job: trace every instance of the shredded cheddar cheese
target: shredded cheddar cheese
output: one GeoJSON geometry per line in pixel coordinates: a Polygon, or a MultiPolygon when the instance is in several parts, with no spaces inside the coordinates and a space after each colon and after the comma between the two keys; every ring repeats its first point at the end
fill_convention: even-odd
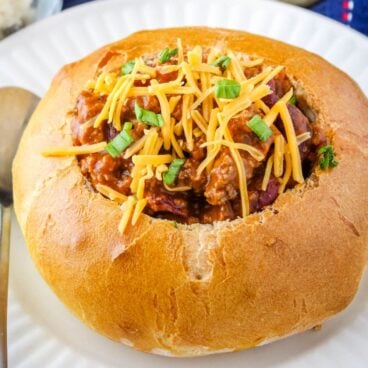
{"type": "Polygon", "coordinates": [[[133,155],[132,160],[135,165],[142,166],[151,165],[158,166],[162,164],[166,164],[172,162],[171,155],[168,154],[164,155],[151,155],[147,154],[145,155],[133,155]]]}
{"type": "Polygon", "coordinates": [[[108,186],[100,184],[97,184],[96,187],[97,190],[102,194],[111,200],[116,202],[121,203],[125,202],[127,200],[127,196],[126,196],[119,192],[114,190],[108,186]]]}
{"type": "MultiPolygon", "coordinates": [[[[247,216],[250,210],[247,187],[248,183],[246,168],[243,162],[245,152],[255,160],[256,164],[264,161],[263,170],[262,190],[266,190],[272,174],[280,182],[279,193],[284,192],[291,177],[298,183],[304,182],[299,146],[311,138],[311,133],[307,132],[296,136],[293,124],[287,104],[293,95],[292,88],[271,107],[267,106],[262,99],[272,92],[268,83],[285,69],[283,65],[265,66],[262,58],[250,56],[230,50],[213,47],[208,49],[198,46],[188,49],[183,47],[182,42],[179,38],[176,43],[177,53],[171,63],[146,63],[142,57],[136,58],[129,74],[123,75],[113,71],[103,71],[93,80],[88,80],[85,88],[101,96],[106,96],[106,101],[98,115],[92,120],[94,128],[101,129],[102,124],[110,124],[120,133],[125,122],[121,118],[123,109],[127,107],[129,99],[155,98],[159,105],[162,124],[147,127],[136,139],[131,141],[121,154],[123,159],[132,161],[130,195],[126,196],[106,185],[98,184],[95,189],[109,199],[121,205],[123,215],[119,224],[119,231],[123,234],[129,224],[135,225],[148,204],[145,195],[147,180],[153,179],[160,181],[166,190],[172,192],[183,192],[192,190],[191,186],[168,186],[164,179],[174,159],[185,159],[184,151],[192,151],[198,138],[205,140],[200,147],[205,149],[205,157],[196,169],[198,177],[204,172],[210,173],[215,161],[223,147],[229,150],[237,171],[242,215],[247,216]],[[268,154],[250,144],[239,142],[231,134],[229,123],[232,119],[241,117],[243,112],[249,109],[259,110],[260,118],[272,132],[273,136],[268,154]],[[221,98],[216,95],[216,84],[225,79],[229,79],[240,86],[240,94],[234,98],[221,98]],[[159,83],[159,76],[176,72],[175,76],[167,82],[159,83]],[[281,133],[275,124],[276,120],[282,123],[285,134],[281,133]],[[246,68],[254,68],[251,77],[247,78],[246,68]],[[227,65],[221,65],[221,58],[227,60],[227,65]]],[[[41,151],[44,156],[69,156],[93,154],[104,151],[108,141],[89,145],[62,147],[54,147],[41,151]]]]}
{"type": "MultiPolygon", "coordinates": [[[[239,180],[240,195],[242,212],[243,216],[247,216],[249,213],[249,203],[247,187],[247,182],[246,177],[245,168],[243,164],[242,159],[238,150],[232,147],[230,147],[230,151],[237,168],[238,172],[239,180]]],[[[227,131],[225,131],[225,137],[228,141],[232,142],[231,134],[227,131]]]]}
{"type": "Polygon", "coordinates": [[[229,66],[229,69],[232,74],[233,75],[235,80],[236,80],[240,83],[246,80],[246,78],[244,74],[244,71],[239,60],[234,54],[234,53],[230,51],[227,55],[231,57],[231,62],[229,66]]]}
{"type": "Polygon", "coordinates": [[[271,80],[285,68],[282,66],[278,66],[272,70],[262,82],[264,84],[266,84],[271,80]]]}
{"type": "Polygon", "coordinates": [[[284,137],[280,134],[275,135],[274,144],[274,174],[276,178],[278,178],[282,175],[283,171],[283,166],[285,150],[285,141],[284,137]]]}
{"type": "Polygon", "coordinates": [[[57,157],[58,156],[62,157],[63,156],[71,156],[82,155],[100,152],[104,150],[106,146],[107,142],[101,142],[96,144],[88,145],[76,146],[60,147],[56,147],[48,148],[41,151],[42,155],[46,157],[51,156],[57,157]]]}
{"type": "Polygon", "coordinates": [[[261,189],[264,191],[266,191],[269,181],[271,174],[274,161],[274,155],[271,155],[268,160],[267,162],[263,180],[262,183],[261,189]]]}
{"type": "Polygon", "coordinates": [[[170,136],[171,144],[177,156],[181,158],[184,158],[184,154],[175,136],[174,131],[174,122],[173,119],[171,123],[170,136]]]}
{"type": "Polygon", "coordinates": [[[281,182],[281,184],[279,188],[279,194],[283,193],[285,190],[287,183],[288,183],[291,176],[292,168],[292,166],[290,154],[289,152],[286,152],[285,156],[286,166],[285,172],[281,182]]]}
{"type": "Polygon", "coordinates": [[[175,188],[170,187],[166,184],[164,182],[164,186],[166,190],[173,192],[177,192],[188,191],[192,189],[190,186],[174,187],[175,188]]]}
{"type": "Polygon", "coordinates": [[[161,164],[163,165],[159,165],[156,169],[155,176],[157,180],[162,181],[162,174],[168,170],[168,169],[167,165],[161,164]]]}
{"type": "Polygon", "coordinates": [[[181,96],[174,96],[169,99],[170,114],[174,112],[175,109],[181,98],[181,96]]]}
{"type": "Polygon", "coordinates": [[[207,124],[204,118],[198,110],[195,110],[191,111],[191,116],[194,121],[198,127],[204,134],[206,133],[208,128],[207,125],[207,124]]]}
{"type": "Polygon", "coordinates": [[[304,182],[299,150],[294,128],[290,115],[285,102],[279,103],[279,110],[280,114],[285,130],[292,163],[292,171],[293,179],[299,183],[304,182]]]}
{"type": "MultiPolygon", "coordinates": [[[[171,111],[170,107],[169,102],[166,96],[162,91],[163,90],[156,89],[156,95],[159,101],[161,109],[161,114],[163,118],[164,122],[162,129],[163,140],[165,149],[168,150],[170,149],[170,133],[171,127],[170,129],[171,121],[171,111]]],[[[159,86],[159,83],[155,80],[154,79],[151,83],[152,86],[159,86]]]]}
{"type": "Polygon", "coordinates": [[[209,141],[205,143],[202,144],[201,147],[207,147],[213,145],[222,145],[226,146],[230,148],[247,151],[250,155],[258,161],[262,161],[265,157],[263,153],[257,149],[250,145],[242,143],[236,143],[231,141],[225,140],[220,140],[216,141],[209,141]]]}
{"type": "Polygon", "coordinates": [[[263,119],[270,128],[272,125],[276,120],[279,114],[280,109],[279,109],[281,104],[286,104],[290,99],[293,95],[293,89],[292,89],[288,92],[280,99],[277,102],[269,111],[265,116],[263,119]]]}
{"type": "Polygon", "coordinates": [[[125,201],[121,207],[122,211],[123,214],[118,227],[120,233],[124,233],[125,230],[134,212],[134,207],[137,201],[136,200],[133,196],[129,196],[126,202],[125,201]]]}
{"type": "Polygon", "coordinates": [[[148,135],[149,134],[145,134],[138,140],[134,142],[131,146],[127,148],[124,154],[124,159],[127,159],[137,153],[145,146],[148,135]]]}
{"type": "Polygon", "coordinates": [[[190,96],[185,95],[183,98],[182,113],[182,118],[181,122],[184,132],[184,133],[190,152],[193,148],[193,143],[192,128],[193,130],[192,122],[192,118],[188,115],[189,105],[191,104],[191,100],[190,96]]]}
{"type": "Polygon", "coordinates": [[[138,220],[140,215],[143,211],[147,203],[147,199],[143,198],[143,199],[138,200],[135,207],[132,217],[132,225],[135,225],[138,220]]]}

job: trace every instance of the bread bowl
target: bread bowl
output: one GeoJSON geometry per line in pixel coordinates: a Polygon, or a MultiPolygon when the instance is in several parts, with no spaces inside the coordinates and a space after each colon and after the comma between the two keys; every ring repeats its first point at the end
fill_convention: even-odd
{"type": "Polygon", "coordinates": [[[365,216],[368,206],[365,190],[368,179],[364,171],[367,161],[367,100],[353,81],[343,73],[315,55],[282,43],[242,32],[207,28],[179,28],[140,32],[97,51],[83,60],[67,66],[60,71],[34,115],[22,139],[14,165],[14,186],[15,208],[32,257],[39,271],[57,295],[76,316],[96,331],[114,340],[129,344],[140,350],[167,355],[189,356],[244,349],[312,328],[346,307],[355,294],[367,261],[367,236],[365,216]],[[101,71],[110,71],[139,56],[157,55],[168,46],[172,50],[179,37],[186,49],[191,50],[197,45],[231,51],[264,58],[263,64],[273,66],[283,65],[297,93],[299,104],[304,104],[305,113],[324,131],[333,145],[339,165],[329,170],[320,170],[317,159],[305,182],[286,190],[270,205],[248,216],[205,224],[181,224],[181,219],[168,216],[162,219],[142,214],[133,227],[129,223],[122,233],[118,231],[122,216],[120,204],[108,199],[96,190],[97,185],[82,174],[79,160],[74,157],[46,157],[42,154],[54,148],[74,146],[71,128],[78,96],[95,82],[101,71]]]}

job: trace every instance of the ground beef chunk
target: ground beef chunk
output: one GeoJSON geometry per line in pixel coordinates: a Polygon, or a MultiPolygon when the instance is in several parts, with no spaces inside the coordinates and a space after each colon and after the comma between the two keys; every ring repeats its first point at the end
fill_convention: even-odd
{"type": "Polygon", "coordinates": [[[169,73],[163,73],[159,71],[157,71],[156,76],[157,81],[160,83],[166,83],[175,80],[178,76],[178,71],[174,71],[169,73]]]}
{"type": "Polygon", "coordinates": [[[230,202],[228,201],[224,203],[224,204],[216,206],[210,206],[206,205],[202,211],[202,212],[199,219],[201,223],[203,223],[207,224],[217,221],[231,220],[235,218],[235,215],[230,202]]]}
{"type": "Polygon", "coordinates": [[[130,189],[129,187],[131,182],[130,171],[132,167],[132,162],[129,160],[124,160],[122,157],[112,158],[109,154],[101,152],[103,153],[96,153],[84,156],[80,160],[81,172],[88,177],[89,177],[93,185],[102,184],[106,185],[126,195],[130,195],[130,189]]]}
{"type": "Polygon", "coordinates": [[[160,105],[158,100],[156,96],[139,96],[137,97],[131,97],[127,98],[127,99],[121,113],[122,121],[129,121],[136,120],[136,117],[134,109],[136,101],[139,105],[139,106],[145,109],[152,111],[156,113],[160,113],[160,105]]]}
{"type": "Polygon", "coordinates": [[[329,141],[327,137],[323,131],[319,126],[314,125],[312,126],[313,130],[311,142],[311,147],[307,157],[304,159],[303,166],[303,170],[304,176],[309,176],[312,169],[315,162],[317,161],[318,157],[318,149],[323,146],[329,144],[329,141]]]}
{"type": "Polygon", "coordinates": [[[238,173],[228,148],[222,150],[216,160],[210,173],[208,183],[204,194],[208,202],[212,205],[221,205],[225,203],[229,200],[233,199],[237,196],[238,182],[238,173]]]}
{"type": "Polygon", "coordinates": [[[137,87],[146,87],[150,85],[150,79],[146,79],[148,80],[135,80],[134,82],[134,86],[137,87]]]}
{"type": "Polygon", "coordinates": [[[190,186],[195,193],[203,193],[203,188],[205,187],[207,180],[205,173],[200,174],[202,175],[197,176],[197,169],[200,163],[192,158],[190,158],[185,161],[185,163],[180,171],[178,178],[177,186],[190,186]]]}
{"type": "MultiPolygon", "coordinates": [[[[169,73],[162,73],[159,71],[157,71],[156,76],[152,79],[156,79],[159,83],[166,83],[172,81],[176,79],[178,75],[178,71],[174,71],[169,73]]],[[[151,79],[146,79],[148,80],[135,80],[134,82],[134,86],[139,87],[146,87],[150,85],[151,79]]]]}
{"type": "Polygon", "coordinates": [[[273,141],[272,137],[268,140],[266,142],[262,142],[251,130],[246,123],[255,115],[263,116],[262,112],[257,109],[250,109],[244,111],[240,114],[230,120],[228,124],[228,127],[232,137],[235,142],[248,144],[256,148],[266,155],[273,141]]]}
{"type": "MultiPolygon", "coordinates": [[[[273,142],[273,136],[264,142],[260,141],[258,137],[251,131],[247,124],[251,117],[257,114],[261,116],[261,112],[258,110],[248,110],[243,112],[236,117],[230,120],[228,126],[232,137],[235,142],[248,144],[254,147],[260,151],[266,156],[273,142]]],[[[260,164],[260,162],[253,158],[248,152],[241,150],[240,154],[243,159],[243,163],[245,168],[246,175],[248,179],[252,177],[254,171],[260,164]]]]}
{"type": "Polygon", "coordinates": [[[262,65],[257,65],[257,66],[245,68],[244,73],[247,78],[248,79],[249,79],[261,73],[262,69],[262,65]]]}
{"type": "Polygon", "coordinates": [[[102,127],[96,128],[93,127],[93,121],[91,121],[81,124],[76,117],[72,119],[71,126],[73,134],[73,140],[75,145],[94,144],[103,141],[105,137],[104,131],[102,127]]]}
{"type": "Polygon", "coordinates": [[[76,106],[77,110],[77,116],[78,120],[82,123],[98,115],[102,109],[106,101],[106,96],[101,96],[97,95],[90,91],[83,91],[78,98],[76,106]]]}
{"type": "Polygon", "coordinates": [[[91,144],[100,142],[104,140],[104,132],[102,128],[95,129],[93,126],[93,118],[99,114],[103,107],[107,98],[98,96],[90,91],[83,91],[77,100],[76,109],[75,114],[71,122],[71,127],[74,145],[91,144]]]}
{"type": "Polygon", "coordinates": [[[205,159],[206,155],[205,149],[200,147],[200,146],[205,140],[203,136],[194,140],[193,151],[187,151],[189,156],[186,160],[179,174],[178,179],[177,186],[191,186],[194,193],[201,194],[203,193],[207,180],[206,172],[202,172],[198,177],[197,173],[197,169],[201,162],[205,159]]]}
{"type": "Polygon", "coordinates": [[[180,99],[176,105],[174,109],[174,110],[171,115],[178,121],[180,121],[182,117],[182,99],[180,99]]]}

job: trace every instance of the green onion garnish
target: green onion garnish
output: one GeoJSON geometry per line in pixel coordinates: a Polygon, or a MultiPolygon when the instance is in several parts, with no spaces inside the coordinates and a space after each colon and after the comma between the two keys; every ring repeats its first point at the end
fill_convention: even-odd
{"type": "Polygon", "coordinates": [[[134,140],[135,139],[131,136],[130,131],[132,128],[132,123],[128,122],[126,123],[125,123],[122,131],[111,141],[106,145],[105,150],[107,152],[114,158],[120,155],[120,153],[128,147],[134,140]]]}
{"type": "Polygon", "coordinates": [[[215,93],[216,97],[221,98],[229,99],[233,99],[239,96],[241,88],[240,84],[236,81],[227,79],[217,80],[215,87],[215,93]]]}
{"type": "Polygon", "coordinates": [[[123,129],[121,130],[129,132],[133,127],[133,124],[130,122],[126,122],[125,124],[124,122],[123,129]]]}
{"type": "Polygon", "coordinates": [[[160,53],[159,57],[159,61],[161,64],[166,62],[170,60],[171,58],[172,57],[177,55],[178,53],[178,48],[175,48],[170,51],[168,47],[167,47],[160,53]]]}
{"type": "Polygon", "coordinates": [[[136,101],[135,106],[135,113],[137,120],[144,123],[148,125],[160,127],[162,127],[164,122],[161,114],[157,114],[151,111],[145,109],[139,106],[139,105],[136,101]]]}
{"type": "Polygon", "coordinates": [[[121,74],[124,75],[131,74],[134,68],[135,64],[135,60],[131,60],[122,65],[121,70],[121,74]]]}
{"type": "Polygon", "coordinates": [[[223,70],[227,70],[226,69],[230,63],[231,62],[231,58],[228,56],[225,55],[220,57],[213,62],[212,61],[211,65],[219,67],[223,70]]]}
{"type": "Polygon", "coordinates": [[[172,161],[168,169],[163,175],[163,180],[165,184],[170,185],[174,184],[175,181],[180,171],[182,166],[184,165],[185,159],[176,159],[172,161]]]}
{"type": "Polygon", "coordinates": [[[272,135],[272,131],[265,122],[266,121],[263,121],[259,115],[255,115],[252,119],[247,122],[247,126],[257,135],[259,139],[263,142],[267,141],[272,135]]]}
{"type": "Polygon", "coordinates": [[[329,168],[335,167],[339,164],[338,163],[335,159],[335,154],[332,146],[331,145],[327,145],[322,147],[318,150],[318,154],[321,156],[319,161],[320,169],[325,170],[329,168]]]}
{"type": "Polygon", "coordinates": [[[294,95],[290,98],[289,102],[290,104],[295,105],[296,105],[297,101],[297,99],[296,95],[294,95]]]}

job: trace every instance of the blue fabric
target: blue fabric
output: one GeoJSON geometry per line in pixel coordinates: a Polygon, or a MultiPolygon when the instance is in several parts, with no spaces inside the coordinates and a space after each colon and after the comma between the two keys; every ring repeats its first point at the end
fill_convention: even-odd
{"type": "MultiPolygon", "coordinates": [[[[368,35],[368,0],[320,0],[318,3],[311,7],[311,10],[334,19],[367,35],[368,35]]],[[[64,9],[87,2],[92,0],[64,0],[64,9]]]]}
{"type": "Polygon", "coordinates": [[[322,0],[315,5],[311,7],[311,11],[312,10],[341,22],[367,35],[368,35],[368,0],[322,0]]]}

